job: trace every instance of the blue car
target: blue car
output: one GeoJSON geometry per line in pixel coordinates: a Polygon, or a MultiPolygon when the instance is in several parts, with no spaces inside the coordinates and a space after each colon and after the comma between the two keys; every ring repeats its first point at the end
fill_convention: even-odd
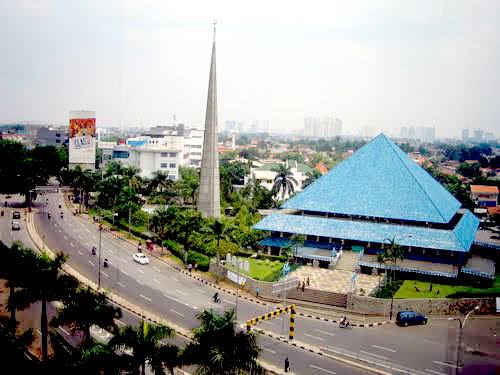
{"type": "Polygon", "coordinates": [[[398,325],[403,326],[422,324],[424,325],[427,324],[428,318],[425,316],[417,313],[413,311],[400,311],[397,315],[396,321],[398,325]]]}

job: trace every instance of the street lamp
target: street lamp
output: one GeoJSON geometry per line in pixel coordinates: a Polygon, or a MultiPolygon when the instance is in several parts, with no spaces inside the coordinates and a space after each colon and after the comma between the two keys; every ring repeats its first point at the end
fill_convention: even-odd
{"type": "MultiPolygon", "coordinates": [[[[103,226],[101,222],[99,225],[99,242],[98,253],[99,251],[98,260],[98,289],[100,289],[101,281],[101,258],[102,238],[102,234],[103,226]]],[[[113,220],[114,222],[114,217],[118,215],[118,213],[114,213],[111,215],[103,216],[102,218],[113,216],[113,220]]]]}
{"type": "Polygon", "coordinates": [[[467,321],[469,317],[474,311],[478,311],[480,307],[481,306],[477,305],[472,310],[467,313],[463,321],[459,318],[453,317],[448,318],[449,322],[455,320],[459,322],[459,332],[457,348],[456,359],[456,367],[459,368],[464,366],[463,362],[463,358],[461,361],[460,359],[463,355],[463,330],[467,321]]]}

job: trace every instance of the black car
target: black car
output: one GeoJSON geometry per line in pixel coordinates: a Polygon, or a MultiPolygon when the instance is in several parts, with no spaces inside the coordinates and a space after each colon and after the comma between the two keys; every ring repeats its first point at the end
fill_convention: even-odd
{"type": "Polygon", "coordinates": [[[21,216],[20,212],[16,211],[15,210],[12,214],[12,219],[20,219],[21,217],[21,216]]]}
{"type": "Polygon", "coordinates": [[[404,326],[421,324],[426,325],[428,320],[426,316],[417,313],[413,311],[400,311],[397,315],[396,321],[398,325],[403,326],[404,326]]]}

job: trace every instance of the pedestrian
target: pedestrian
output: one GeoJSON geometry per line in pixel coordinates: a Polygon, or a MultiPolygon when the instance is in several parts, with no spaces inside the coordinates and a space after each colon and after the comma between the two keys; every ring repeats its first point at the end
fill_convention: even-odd
{"type": "Polygon", "coordinates": [[[196,262],[194,265],[194,270],[196,273],[198,266],[198,265],[196,262]]]}
{"type": "Polygon", "coordinates": [[[290,370],[289,360],[287,356],[285,359],[284,366],[284,370],[285,372],[289,372],[290,370]]]}
{"type": "Polygon", "coordinates": [[[305,282],[302,282],[302,286],[301,287],[303,293],[305,290],[305,282]]]}
{"type": "Polygon", "coordinates": [[[300,289],[301,287],[301,281],[299,280],[298,282],[297,289],[300,289]]]}
{"type": "Polygon", "coordinates": [[[260,292],[260,288],[258,286],[256,289],[256,297],[259,297],[260,292]]]}
{"type": "Polygon", "coordinates": [[[192,270],[192,265],[191,262],[188,266],[188,269],[190,273],[192,270]]]}
{"type": "Polygon", "coordinates": [[[306,282],[306,286],[309,286],[310,284],[309,276],[308,278],[307,276],[306,282]]]}

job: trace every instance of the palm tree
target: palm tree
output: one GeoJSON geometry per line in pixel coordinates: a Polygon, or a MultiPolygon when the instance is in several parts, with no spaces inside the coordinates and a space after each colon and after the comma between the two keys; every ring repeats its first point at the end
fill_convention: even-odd
{"type": "Polygon", "coordinates": [[[104,176],[106,178],[113,176],[122,175],[123,173],[123,165],[120,163],[115,161],[111,161],[107,166],[104,176]]]}
{"type": "Polygon", "coordinates": [[[179,356],[179,348],[171,344],[162,344],[160,341],[166,338],[170,338],[174,336],[174,332],[169,326],[151,324],[141,321],[138,327],[125,326],[121,329],[111,339],[108,344],[113,349],[128,349],[132,351],[133,355],[127,355],[130,362],[131,367],[135,369],[140,369],[141,374],[144,375],[147,361],[151,364],[154,374],[162,374],[165,366],[172,375],[174,369],[180,365],[179,356]]]}
{"type": "Polygon", "coordinates": [[[217,263],[220,259],[219,248],[221,239],[225,239],[229,241],[233,239],[231,234],[236,227],[229,222],[221,218],[222,219],[216,219],[210,222],[204,229],[215,239],[217,243],[216,247],[216,251],[217,263]]]}
{"type": "Polygon", "coordinates": [[[61,253],[57,254],[55,258],[51,259],[45,252],[41,254],[35,254],[30,262],[25,269],[27,278],[20,283],[21,288],[14,293],[14,302],[18,309],[24,310],[33,303],[41,301],[41,325],[42,347],[42,357],[45,362],[48,357],[48,332],[47,303],[59,300],[77,287],[78,283],[74,278],[68,275],[60,273],[61,268],[65,261],[65,256],[61,253]]]}
{"type": "MultiPolygon", "coordinates": [[[[394,236],[392,239],[386,239],[388,243],[384,243],[383,248],[383,257],[390,262],[396,267],[398,260],[404,260],[405,253],[400,245],[396,243],[394,236]]],[[[391,272],[391,278],[394,282],[396,271],[393,269],[391,272]]]]}
{"type": "Polygon", "coordinates": [[[381,276],[382,264],[385,264],[386,260],[385,254],[383,252],[379,252],[378,254],[377,252],[377,263],[379,264],[379,268],[378,272],[379,278],[378,287],[380,290],[381,276]]]}
{"type": "Polygon", "coordinates": [[[200,214],[196,211],[190,210],[183,210],[179,211],[175,211],[176,215],[175,219],[171,223],[169,230],[174,233],[183,245],[185,253],[189,248],[190,239],[190,235],[198,230],[201,226],[201,218],[200,214]]]}
{"type": "Polygon", "coordinates": [[[281,190],[282,198],[283,200],[287,194],[293,194],[295,190],[295,186],[299,186],[297,180],[293,177],[293,173],[291,172],[291,168],[281,163],[278,168],[273,170],[278,173],[277,174],[274,179],[273,190],[277,196],[281,190]]]}
{"type": "Polygon", "coordinates": [[[153,172],[153,176],[150,181],[147,190],[150,192],[157,190],[161,192],[165,191],[168,187],[170,182],[172,182],[168,177],[168,173],[166,173],[160,170],[153,172]]]}
{"type": "Polygon", "coordinates": [[[66,296],[63,300],[63,307],[58,310],[58,314],[51,321],[51,326],[69,326],[72,334],[78,331],[83,332],[82,346],[86,348],[90,347],[92,340],[90,333],[90,329],[92,325],[96,325],[108,331],[113,331],[117,328],[114,319],[120,319],[122,315],[120,308],[116,308],[109,304],[104,293],[94,291],[89,287],[80,287],[66,296]]]}
{"type": "Polygon", "coordinates": [[[318,171],[319,170],[313,169],[312,172],[308,172],[306,173],[307,179],[303,181],[302,185],[302,189],[304,189],[315,181],[323,175],[318,171]]]}
{"type": "Polygon", "coordinates": [[[229,310],[221,314],[211,310],[202,312],[197,316],[201,323],[200,327],[193,330],[194,336],[193,341],[188,343],[182,353],[182,357],[185,364],[198,366],[196,374],[201,375],[239,375],[248,373],[257,374],[263,374],[263,370],[257,360],[260,350],[256,342],[256,338],[255,333],[236,330],[236,324],[234,310],[229,310]]]}

